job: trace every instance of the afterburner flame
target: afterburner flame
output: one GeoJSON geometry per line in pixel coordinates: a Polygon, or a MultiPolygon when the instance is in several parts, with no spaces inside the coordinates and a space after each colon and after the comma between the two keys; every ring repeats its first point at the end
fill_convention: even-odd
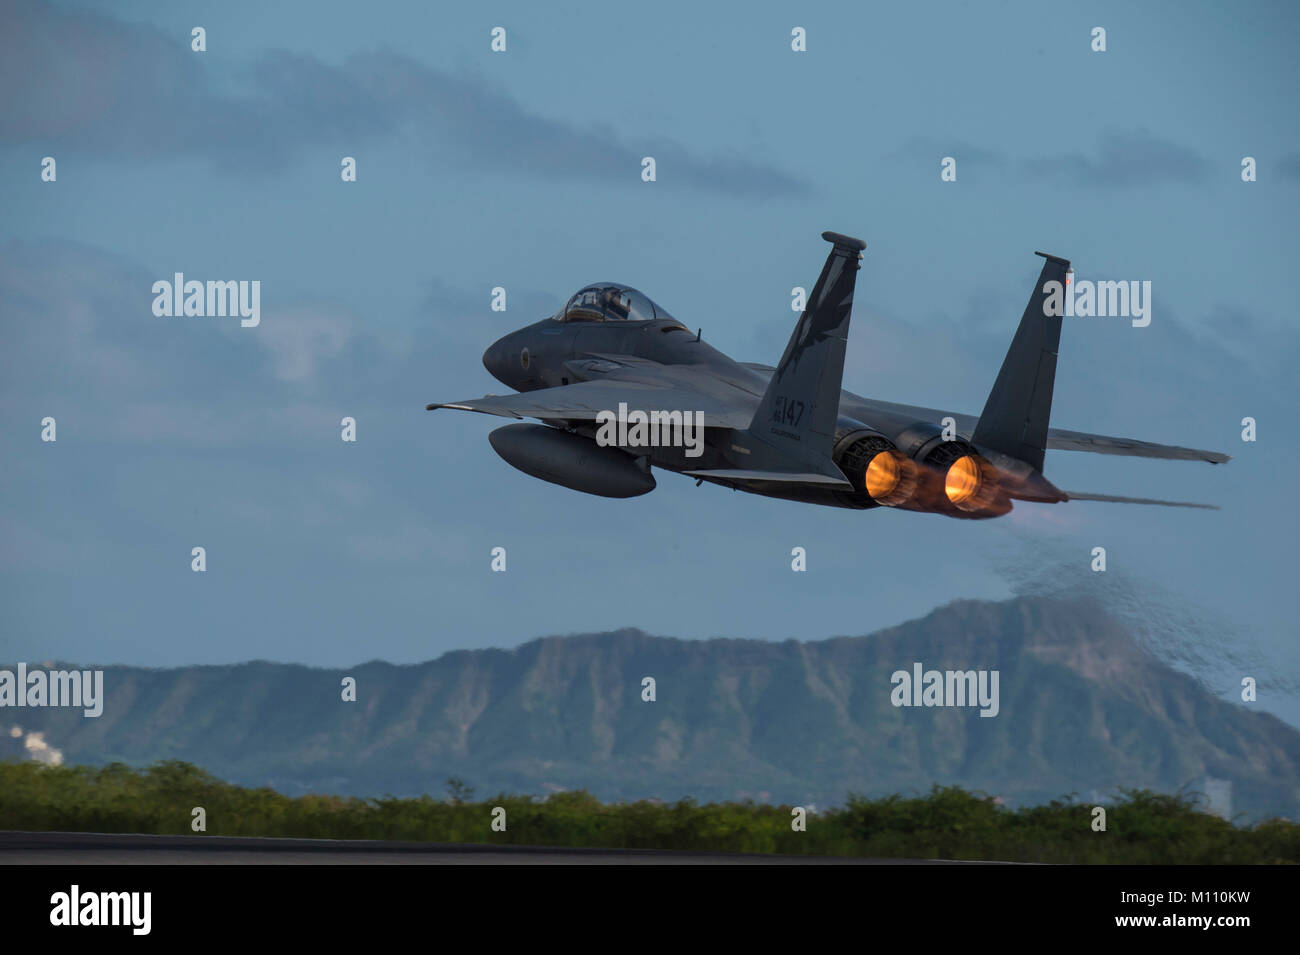
{"type": "Polygon", "coordinates": [[[893,455],[888,452],[880,452],[873,457],[865,473],[865,488],[874,500],[886,495],[896,489],[901,478],[901,467],[893,455]]]}
{"type": "Polygon", "coordinates": [[[980,489],[982,477],[979,461],[972,455],[964,455],[953,462],[946,473],[945,482],[945,493],[951,503],[961,505],[971,501],[980,489]]]}
{"type": "Polygon", "coordinates": [[[878,503],[894,506],[903,503],[911,497],[916,485],[916,469],[914,464],[900,453],[893,450],[883,450],[873,457],[865,471],[864,486],[869,496],[878,503]]]}

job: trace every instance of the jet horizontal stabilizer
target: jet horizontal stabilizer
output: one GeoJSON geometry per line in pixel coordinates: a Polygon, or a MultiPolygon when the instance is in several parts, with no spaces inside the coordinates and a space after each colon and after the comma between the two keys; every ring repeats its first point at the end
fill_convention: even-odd
{"type": "Polygon", "coordinates": [[[1080,492],[1067,491],[1068,499],[1079,501],[1092,501],[1164,506],[1219,510],[1221,509],[1216,505],[1192,502],[1183,502],[1100,494],[1092,494],[1080,492]]]}

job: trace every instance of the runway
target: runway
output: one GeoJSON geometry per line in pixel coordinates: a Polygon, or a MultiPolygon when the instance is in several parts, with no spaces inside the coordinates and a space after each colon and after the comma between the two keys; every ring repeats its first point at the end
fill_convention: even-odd
{"type": "Polygon", "coordinates": [[[0,831],[0,865],[477,865],[940,865],[1005,864],[924,860],[742,854],[612,849],[577,849],[548,847],[317,839],[0,831]]]}

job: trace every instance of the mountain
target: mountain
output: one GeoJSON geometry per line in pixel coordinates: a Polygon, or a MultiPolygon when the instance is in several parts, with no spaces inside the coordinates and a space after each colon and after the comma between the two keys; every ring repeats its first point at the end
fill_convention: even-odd
{"type": "Polygon", "coordinates": [[[1164,665],[1094,603],[1025,597],[1001,603],[959,601],[914,621],[865,636],[814,641],[683,640],[628,631],[535,639],[512,650],[457,651],[415,666],[370,662],[341,671],[267,662],[169,669],[105,666],[103,716],[85,719],[77,709],[4,709],[0,717],[0,755],[26,755],[22,745],[35,731],[70,764],[184,759],[234,783],[270,786],[292,795],[308,791],[361,795],[442,793],[447,777],[457,775],[484,794],[586,788],[603,799],[749,798],[807,805],[839,804],[850,791],[873,795],[927,790],[933,782],[983,790],[1013,804],[1041,802],[1073,792],[1091,803],[1123,788],[1230,790],[1233,814],[1300,816],[1300,733],[1272,716],[1214,696],[1193,678],[1164,665]],[[892,673],[925,669],[998,671],[997,715],[982,717],[978,707],[894,706],[892,673]],[[357,702],[341,700],[341,681],[355,677],[357,702]],[[656,700],[642,701],[644,677],[654,677],[656,700]]]}

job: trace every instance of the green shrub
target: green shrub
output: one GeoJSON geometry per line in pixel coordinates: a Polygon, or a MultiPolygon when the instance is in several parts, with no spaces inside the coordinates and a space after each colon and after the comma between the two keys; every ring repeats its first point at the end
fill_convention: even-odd
{"type": "Polygon", "coordinates": [[[1125,789],[1107,808],[1107,832],[1092,831],[1092,807],[1064,797],[1045,805],[1008,810],[990,797],[955,787],[935,786],[928,795],[867,798],[850,794],[844,806],[808,816],[806,832],[791,831],[791,807],[739,802],[699,805],[692,800],[604,804],[585,791],[555,793],[545,799],[503,794],[476,802],[462,780],[449,780],[449,798],[349,798],[326,795],[287,797],[268,788],[246,788],[226,783],[187,763],[165,760],[140,771],[116,762],[99,768],[51,766],[30,762],[0,762],[0,830],[191,834],[192,808],[206,809],[207,834],[553,846],[1074,863],[1209,864],[1300,863],[1300,825],[1283,819],[1242,827],[1199,810],[1191,797],[1125,789]],[[491,831],[492,808],[506,808],[507,831],[491,831]]]}

